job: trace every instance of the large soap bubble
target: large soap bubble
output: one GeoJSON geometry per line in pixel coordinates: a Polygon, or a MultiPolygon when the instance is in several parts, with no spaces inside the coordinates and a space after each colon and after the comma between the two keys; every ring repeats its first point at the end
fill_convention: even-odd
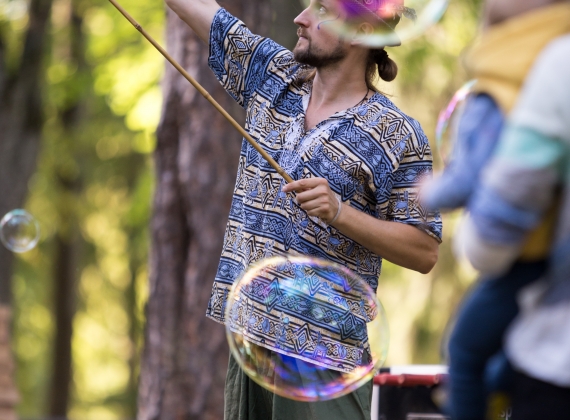
{"type": "Polygon", "coordinates": [[[364,280],[343,266],[322,260],[305,257],[289,257],[272,257],[251,266],[233,286],[225,308],[227,336],[233,356],[248,376],[261,386],[281,396],[300,401],[315,401],[332,399],[351,392],[370,380],[379,369],[386,358],[389,333],[384,311],[373,290],[364,280]]]}
{"type": "Polygon", "coordinates": [[[445,164],[449,163],[450,156],[452,155],[458,131],[459,122],[463,113],[465,103],[477,80],[470,80],[461,87],[453,96],[448,104],[439,114],[436,127],[436,146],[439,154],[442,160],[445,164]]]}
{"type": "Polygon", "coordinates": [[[35,218],[29,213],[22,209],[16,209],[6,214],[0,222],[0,239],[5,246],[11,251],[20,253],[28,251],[36,246],[40,237],[40,231],[39,224],[35,218]]]}
{"type": "Polygon", "coordinates": [[[380,48],[386,46],[397,46],[402,42],[416,37],[422,34],[439,20],[447,8],[449,0],[330,0],[326,6],[314,0],[304,0],[306,5],[314,8],[321,21],[317,27],[338,33],[344,36],[357,37],[367,46],[380,48]],[[363,23],[366,29],[362,33],[363,23]]]}

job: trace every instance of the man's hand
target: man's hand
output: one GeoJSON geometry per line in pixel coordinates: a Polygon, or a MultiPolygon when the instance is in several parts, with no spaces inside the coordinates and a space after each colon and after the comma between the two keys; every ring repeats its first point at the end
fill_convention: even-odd
{"type": "Polygon", "coordinates": [[[306,211],[309,216],[317,217],[326,222],[332,221],[340,210],[341,203],[337,198],[331,189],[327,180],[323,178],[307,178],[290,183],[285,185],[282,190],[285,192],[296,192],[296,200],[302,209],[306,211]]]}
{"type": "Polygon", "coordinates": [[[191,27],[194,31],[204,42],[209,43],[209,35],[211,24],[216,13],[220,8],[220,7],[215,0],[165,0],[166,5],[170,8],[186,23],[191,27]]]}

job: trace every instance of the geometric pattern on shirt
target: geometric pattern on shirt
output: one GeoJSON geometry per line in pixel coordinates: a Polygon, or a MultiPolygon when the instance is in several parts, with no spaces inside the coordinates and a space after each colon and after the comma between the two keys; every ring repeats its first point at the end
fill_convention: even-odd
{"type": "Polygon", "coordinates": [[[238,296],[234,296],[234,302],[228,322],[231,329],[241,334],[249,341],[286,354],[293,354],[304,360],[341,371],[349,371],[361,364],[366,351],[365,360],[371,360],[368,349],[365,345],[367,340],[366,324],[376,317],[377,309],[372,301],[363,297],[362,291],[340,270],[333,268],[324,268],[308,267],[296,262],[282,263],[282,259],[273,259],[274,263],[267,263],[247,285],[241,288],[238,296]],[[304,320],[299,322],[300,314],[304,320]],[[313,327],[319,325],[318,331],[313,327]]]}
{"type": "MultiPolygon", "coordinates": [[[[306,78],[309,68],[294,61],[292,53],[269,39],[252,34],[243,23],[221,8],[216,15],[211,26],[209,65],[225,89],[246,111],[245,129],[271,157],[284,167],[288,167],[292,178],[324,177],[343,202],[375,218],[413,225],[441,241],[441,220],[438,213],[431,213],[422,208],[418,199],[418,181],[432,173],[432,159],[428,141],[418,122],[404,114],[388,98],[376,92],[365,103],[335,114],[307,132],[293,130],[301,126],[312,85],[306,78]]],[[[343,265],[359,275],[376,291],[381,265],[381,258],[335,229],[309,217],[295,202],[292,195],[283,193],[284,180],[245,139],[242,143],[235,186],[218,269],[206,315],[219,322],[225,323],[226,301],[230,287],[253,262],[275,255],[304,255],[325,259],[343,265]]],[[[331,362],[331,367],[340,365],[349,354],[344,352],[342,339],[332,335],[303,313],[289,315],[287,331],[305,326],[309,329],[309,335],[299,333],[297,348],[291,343],[286,348],[291,356],[300,356],[296,350],[325,342],[340,359],[331,362]]],[[[257,321],[271,325],[279,320],[262,314],[269,312],[266,304],[252,301],[250,310],[257,321]]],[[[266,343],[267,349],[277,349],[266,343]]],[[[272,342],[269,336],[264,341],[272,342]]]]}

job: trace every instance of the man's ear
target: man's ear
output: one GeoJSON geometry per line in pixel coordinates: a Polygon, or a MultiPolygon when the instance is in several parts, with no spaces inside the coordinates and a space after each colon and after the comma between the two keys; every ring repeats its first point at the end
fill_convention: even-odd
{"type": "Polygon", "coordinates": [[[363,44],[363,39],[366,39],[366,37],[374,32],[374,28],[371,23],[366,22],[364,22],[360,24],[353,37],[351,43],[352,46],[362,46],[363,44]]]}

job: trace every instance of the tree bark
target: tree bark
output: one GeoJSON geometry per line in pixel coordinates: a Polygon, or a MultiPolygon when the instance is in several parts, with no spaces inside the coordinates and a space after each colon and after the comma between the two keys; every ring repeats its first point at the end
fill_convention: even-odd
{"type": "MultiPolygon", "coordinates": [[[[156,183],[151,224],[150,293],[146,316],[145,347],[142,359],[137,418],[142,420],[159,419],[186,419],[217,420],[223,418],[223,392],[228,356],[224,327],[206,318],[205,313],[218,263],[234,185],[241,142],[240,136],[206,100],[181,77],[171,66],[167,65],[163,83],[163,102],[162,116],[157,133],[157,146],[155,154],[156,183]]],[[[196,78],[225,109],[242,121],[244,113],[222,89],[207,65],[208,49],[172,11],[167,13],[167,47],[174,58],[196,78]]],[[[225,6],[230,12],[243,19],[253,31],[266,36],[270,31],[272,18],[270,0],[254,1],[239,0],[225,6]]],[[[294,24],[289,22],[290,31],[295,34],[294,24]]]]}
{"type": "MultiPolygon", "coordinates": [[[[83,248],[83,241],[78,229],[77,203],[82,186],[81,174],[71,174],[59,167],[55,167],[58,193],[57,204],[59,227],[54,239],[53,247],[55,251],[53,274],[53,306],[55,325],[54,347],[48,411],[49,416],[55,418],[66,418],[70,400],[70,391],[72,379],[72,352],[73,320],[76,310],[78,274],[78,262],[80,252],[83,248]]],[[[78,0],[69,0],[69,9],[68,24],[70,29],[67,41],[70,62],[78,67],[78,75],[86,75],[90,71],[85,59],[85,40],[83,28],[83,16],[79,13],[80,6],[78,0]]],[[[63,130],[62,141],[66,142],[67,150],[74,151],[73,140],[84,116],[85,103],[88,92],[87,83],[78,91],[74,91],[72,95],[58,111],[63,130]]]]}
{"type": "Polygon", "coordinates": [[[290,0],[286,1],[280,0],[271,0],[271,23],[267,36],[286,48],[292,50],[297,42],[298,38],[296,31],[297,26],[293,22],[295,18],[306,6],[307,0],[290,0]]]}
{"type": "Polygon", "coordinates": [[[11,352],[10,345],[10,337],[9,330],[11,315],[11,309],[6,305],[0,305],[0,420],[15,420],[17,416],[14,408],[19,401],[19,395],[14,384],[13,376],[14,372],[14,363],[11,352]]]}
{"type": "MultiPolygon", "coordinates": [[[[10,211],[23,206],[27,193],[28,182],[36,166],[36,160],[39,149],[43,119],[41,91],[44,73],[42,64],[48,24],[53,0],[32,0],[30,4],[28,28],[25,35],[24,46],[19,65],[13,75],[8,72],[4,54],[4,42],[0,38],[0,192],[0,218],[10,211]]],[[[1,418],[6,420],[16,418],[15,408],[18,398],[13,378],[14,365],[11,353],[9,325],[9,319],[11,300],[11,285],[13,254],[0,244],[0,395],[3,395],[0,414],[1,418]]]]}
{"type": "Polygon", "coordinates": [[[76,282],[75,275],[77,242],[69,238],[56,235],[55,239],[56,257],[54,273],[57,277],[54,283],[54,295],[55,328],[53,366],[52,372],[48,413],[51,418],[66,418],[69,403],[70,391],[70,383],[72,375],[72,323],[75,310],[75,299],[76,282]]]}
{"type": "MultiPolygon", "coordinates": [[[[43,121],[41,90],[43,79],[43,68],[42,64],[48,21],[50,15],[52,0],[33,0],[30,5],[29,26],[25,36],[24,47],[20,64],[15,74],[6,74],[6,62],[0,62],[0,189],[0,218],[9,211],[23,206],[27,192],[28,181],[35,169],[43,121]]],[[[0,303],[9,304],[11,299],[10,283],[12,271],[12,253],[0,245],[0,303]]],[[[0,60],[3,55],[0,51],[0,60]]]]}

